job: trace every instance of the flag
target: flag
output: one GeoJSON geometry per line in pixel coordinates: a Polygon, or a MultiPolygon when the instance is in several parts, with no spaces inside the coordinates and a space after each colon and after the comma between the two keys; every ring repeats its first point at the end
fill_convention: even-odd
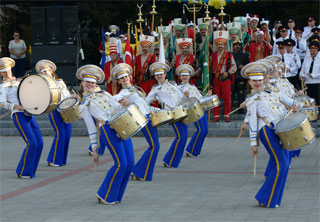
{"type": "Polygon", "coordinates": [[[209,81],[209,75],[208,58],[208,35],[206,35],[205,42],[202,49],[203,62],[202,73],[203,71],[202,79],[202,90],[205,95],[208,91],[210,86],[209,81]]]}
{"type": "Polygon", "coordinates": [[[102,34],[102,52],[103,50],[101,61],[101,69],[104,70],[105,62],[106,64],[105,51],[105,40],[103,26],[101,30],[102,34]]]}
{"type": "Polygon", "coordinates": [[[128,33],[125,47],[125,63],[129,65],[133,68],[132,49],[131,51],[130,40],[130,36],[128,33]]]}

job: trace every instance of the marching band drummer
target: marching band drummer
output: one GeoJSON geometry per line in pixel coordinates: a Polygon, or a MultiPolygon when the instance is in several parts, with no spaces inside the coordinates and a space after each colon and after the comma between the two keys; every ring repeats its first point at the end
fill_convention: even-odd
{"type": "Polygon", "coordinates": [[[132,74],[132,69],[130,65],[124,63],[116,65],[111,72],[112,79],[118,81],[122,88],[119,93],[113,96],[117,101],[121,101],[123,105],[128,105],[131,103],[135,103],[139,109],[149,120],[146,126],[142,130],[143,133],[149,145],[148,149],[144,153],[140,159],[133,168],[131,176],[136,178],[136,180],[141,180],[152,181],[153,172],[157,157],[160,147],[158,133],[157,128],[152,126],[152,123],[150,119],[151,108],[156,108],[150,106],[145,99],[145,95],[137,90],[131,83],[130,79],[132,74]]]}
{"type": "Polygon", "coordinates": [[[27,179],[35,177],[36,172],[41,155],[43,147],[43,142],[41,133],[38,125],[34,116],[28,116],[23,113],[24,109],[19,103],[17,95],[17,91],[20,81],[17,81],[15,77],[13,77],[11,69],[16,65],[13,59],[6,57],[2,57],[4,58],[0,58],[0,74],[2,78],[2,82],[0,85],[0,107],[11,111],[11,116],[13,120],[15,126],[18,130],[27,145],[23,152],[20,160],[17,167],[16,172],[18,177],[21,178],[27,179]]]}
{"type": "MultiPolygon", "coordinates": [[[[157,80],[158,84],[152,87],[152,88],[146,99],[149,104],[156,100],[162,105],[162,108],[167,108],[171,109],[177,106],[186,98],[184,94],[179,89],[175,82],[170,82],[166,80],[166,74],[170,69],[168,65],[163,62],[154,62],[150,67],[151,72],[155,75],[155,79],[157,80]]],[[[168,151],[164,157],[163,162],[164,167],[178,167],[182,157],[188,134],[187,132],[188,128],[186,124],[182,123],[182,121],[179,121],[171,125],[175,132],[176,136],[168,151]]],[[[161,53],[161,46],[160,48],[160,55],[161,53]]]]}
{"type": "MultiPolygon", "coordinates": [[[[253,156],[258,155],[257,146],[257,139],[259,134],[260,139],[270,156],[271,168],[267,178],[255,197],[258,202],[258,206],[263,206],[269,208],[274,208],[280,206],[289,168],[289,154],[287,150],[283,149],[280,143],[279,138],[275,133],[273,128],[276,123],[286,115],[287,110],[280,101],[280,96],[266,89],[263,89],[263,79],[265,74],[268,73],[268,68],[264,65],[256,62],[247,65],[242,69],[241,73],[243,77],[248,79],[248,83],[252,89],[252,95],[246,100],[247,110],[247,116],[250,128],[250,143],[253,156]]],[[[286,103],[291,103],[294,110],[298,110],[293,99],[287,98],[286,103]]]]}
{"type": "MultiPolygon", "coordinates": [[[[66,165],[69,146],[71,134],[71,124],[64,122],[57,109],[53,110],[48,116],[51,124],[55,132],[55,134],[49,153],[47,158],[48,166],[55,167],[66,165]]],[[[62,79],[58,78],[57,74],[55,73],[56,69],[56,65],[52,61],[48,60],[41,60],[36,63],[35,67],[37,74],[46,74],[50,76],[55,79],[59,89],[61,97],[59,102],[66,98],[71,96],[71,95],[66,85],[62,79]]]]}
{"type": "Polygon", "coordinates": [[[117,136],[116,131],[109,126],[108,122],[113,115],[123,108],[117,101],[113,99],[111,95],[105,91],[95,92],[96,84],[104,82],[104,71],[97,66],[93,65],[84,65],[78,69],[76,75],[78,79],[82,80],[81,85],[84,91],[82,101],[78,108],[86,124],[93,152],[93,160],[95,164],[98,164],[97,148],[98,146],[98,132],[92,116],[94,117],[99,125],[99,131],[104,144],[107,144],[107,147],[114,161],[114,165],[109,170],[97,193],[98,203],[101,203],[111,205],[121,202],[124,193],[134,164],[134,156],[132,142],[130,138],[126,140],[122,140],[117,136]]]}
{"type": "MultiPolygon", "coordinates": [[[[206,136],[208,133],[208,122],[206,113],[204,111],[204,114],[202,118],[195,122],[194,123],[195,126],[197,130],[193,135],[186,149],[186,156],[192,157],[193,156],[199,156],[206,136]]],[[[179,86],[179,87],[182,91],[184,93],[189,97],[193,97],[198,99],[198,100],[202,98],[202,94],[199,91],[196,86],[189,83],[190,77],[191,76],[192,76],[194,71],[193,67],[187,64],[183,64],[179,66],[178,66],[175,73],[179,76],[182,82],[179,86]]],[[[211,90],[210,90],[207,95],[211,96],[212,92],[211,90]]]]}

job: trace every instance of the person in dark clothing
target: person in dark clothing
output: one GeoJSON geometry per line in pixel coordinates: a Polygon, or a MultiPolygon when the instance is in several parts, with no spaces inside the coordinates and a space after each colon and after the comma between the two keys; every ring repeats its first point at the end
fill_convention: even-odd
{"type": "MultiPolygon", "coordinates": [[[[232,86],[232,101],[234,101],[236,93],[237,95],[237,106],[239,107],[241,103],[245,100],[245,93],[246,83],[245,79],[241,76],[240,72],[243,67],[244,66],[249,63],[249,55],[248,53],[243,51],[242,44],[241,40],[238,37],[233,43],[233,51],[232,53],[236,63],[237,69],[237,70],[234,74],[234,83],[232,86]]],[[[240,110],[239,113],[242,113],[242,110],[240,110]]]]}

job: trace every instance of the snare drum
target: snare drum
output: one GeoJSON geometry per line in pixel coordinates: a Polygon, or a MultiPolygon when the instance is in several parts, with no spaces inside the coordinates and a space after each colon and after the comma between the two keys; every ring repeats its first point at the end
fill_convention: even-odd
{"type": "Polygon", "coordinates": [[[64,122],[69,123],[73,122],[80,118],[79,105],[78,99],[74,97],[70,97],[61,101],[58,106],[57,109],[61,116],[64,122]]]}
{"type": "Polygon", "coordinates": [[[119,137],[124,140],[134,135],[142,129],[146,125],[148,121],[147,119],[141,112],[135,104],[130,105],[119,112],[112,117],[109,122],[110,127],[114,129],[119,137]]]}
{"type": "Polygon", "coordinates": [[[199,101],[195,98],[189,98],[184,101],[184,105],[187,109],[187,113],[188,113],[187,117],[182,120],[183,123],[185,124],[189,124],[197,121],[201,118],[203,117],[204,113],[200,105],[199,101]]]}
{"type": "Polygon", "coordinates": [[[60,100],[60,90],[54,78],[48,75],[44,74],[37,75],[31,75],[23,79],[20,84],[18,90],[18,98],[21,104],[27,112],[33,115],[38,115],[46,113],[50,113],[55,110],[60,100]]]}
{"type": "Polygon", "coordinates": [[[306,114],[299,112],[297,112],[290,115],[285,119],[280,120],[276,125],[275,128],[276,132],[278,135],[282,143],[283,148],[287,150],[295,150],[303,147],[310,143],[312,143],[315,139],[315,135],[306,114]]]}
{"type": "Polygon", "coordinates": [[[317,107],[311,107],[307,108],[300,108],[300,110],[298,111],[305,113],[308,117],[309,121],[317,121],[318,119],[318,114],[319,112],[317,107]]]}
{"type": "Polygon", "coordinates": [[[168,123],[174,118],[173,114],[171,110],[164,109],[162,110],[158,110],[152,113],[151,113],[150,117],[152,122],[152,126],[154,127],[158,127],[168,123]]]}
{"type": "Polygon", "coordinates": [[[214,95],[210,96],[204,97],[199,100],[200,101],[200,105],[203,110],[205,111],[216,107],[220,105],[220,101],[217,95],[214,95]]]}
{"type": "Polygon", "coordinates": [[[172,124],[173,124],[179,121],[185,119],[183,118],[187,117],[187,111],[186,107],[185,107],[181,105],[179,106],[178,106],[172,109],[173,116],[173,120],[169,123],[172,124]]]}
{"type": "Polygon", "coordinates": [[[308,96],[296,96],[292,98],[300,104],[311,106],[310,97],[308,96]]]}
{"type": "Polygon", "coordinates": [[[310,97],[310,102],[311,106],[316,106],[316,104],[315,99],[310,97]]]}

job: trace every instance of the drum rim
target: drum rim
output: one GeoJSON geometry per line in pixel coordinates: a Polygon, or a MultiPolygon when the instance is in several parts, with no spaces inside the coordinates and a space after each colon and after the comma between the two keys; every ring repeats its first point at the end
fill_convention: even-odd
{"type": "Polygon", "coordinates": [[[71,108],[78,103],[79,103],[79,100],[75,97],[68,97],[66,98],[61,101],[60,102],[57,106],[57,109],[63,111],[63,110],[67,110],[71,108]],[[70,107],[66,109],[63,109],[59,108],[62,103],[67,100],[69,99],[75,99],[76,102],[70,107]]]}
{"type": "Polygon", "coordinates": [[[277,127],[281,120],[280,121],[276,123],[275,127],[275,131],[278,133],[286,132],[296,128],[301,125],[305,123],[307,120],[308,122],[308,117],[305,113],[299,112],[300,113],[304,114],[305,115],[305,119],[298,125],[292,126],[291,128],[284,130],[286,131],[281,131],[277,130],[277,127]]]}

